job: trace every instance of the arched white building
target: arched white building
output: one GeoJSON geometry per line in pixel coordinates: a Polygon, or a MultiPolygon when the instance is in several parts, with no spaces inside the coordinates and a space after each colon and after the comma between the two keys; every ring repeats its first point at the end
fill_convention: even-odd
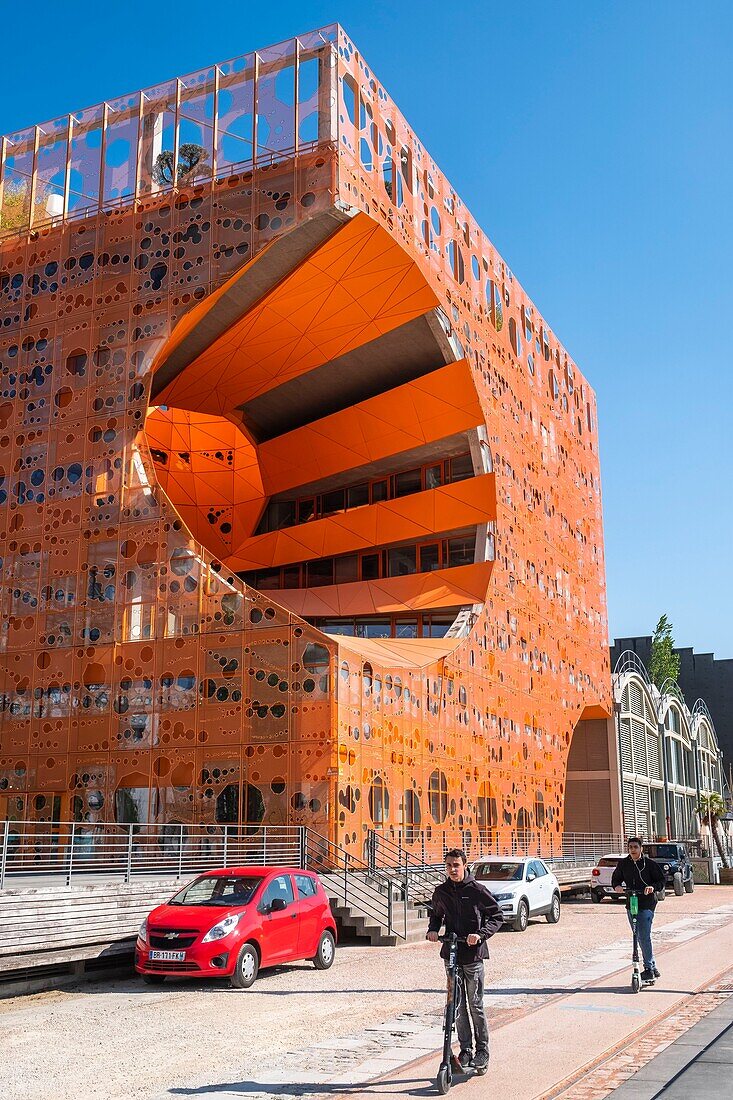
{"type": "Polygon", "coordinates": [[[621,775],[621,795],[625,835],[637,835],[649,840],[665,837],[672,839],[694,838],[699,835],[699,819],[696,811],[701,795],[714,791],[723,795],[722,760],[712,719],[704,702],[700,699],[689,710],[677,682],[667,680],[659,690],[652,682],[644,665],[635,653],[626,650],[619,658],[613,673],[614,700],[621,775]]]}

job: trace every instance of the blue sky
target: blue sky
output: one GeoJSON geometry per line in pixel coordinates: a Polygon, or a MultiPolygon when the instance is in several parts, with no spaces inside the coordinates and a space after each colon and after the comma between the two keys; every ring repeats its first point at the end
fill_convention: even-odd
{"type": "Polygon", "coordinates": [[[611,634],[649,633],[662,610],[670,614],[678,643],[732,657],[733,444],[732,440],[733,186],[733,6],[726,0],[523,1],[310,3],[193,3],[154,5],[148,0],[96,5],[35,1],[30,22],[24,4],[3,5],[3,95],[0,99],[0,132],[5,133],[186,72],[335,20],[340,20],[598,393],[611,634]]]}

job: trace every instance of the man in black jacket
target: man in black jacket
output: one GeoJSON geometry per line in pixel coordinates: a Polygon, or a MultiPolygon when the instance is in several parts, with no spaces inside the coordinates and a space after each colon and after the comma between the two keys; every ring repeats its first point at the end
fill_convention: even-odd
{"type": "MultiPolygon", "coordinates": [[[[489,1036],[483,1001],[484,981],[484,961],[489,955],[487,941],[503,924],[501,911],[493,895],[467,871],[467,856],[461,849],[451,849],[446,856],[446,881],[438,886],[433,893],[427,939],[436,943],[441,926],[445,926],[446,935],[453,933],[467,941],[458,945],[459,999],[457,1010],[457,1029],[460,1046],[459,1060],[464,1069],[472,1064],[479,1074],[487,1073],[489,1058],[489,1036]],[[473,1042],[472,1023],[476,1046],[476,1056],[472,1056],[473,1042]]],[[[440,957],[447,959],[449,950],[448,944],[444,942],[440,957]]]]}
{"type": "MultiPolygon", "coordinates": [[[[642,980],[649,981],[660,977],[654,957],[651,932],[657,900],[655,891],[665,888],[665,875],[659,864],[644,855],[642,840],[636,836],[628,839],[628,856],[619,862],[613,872],[611,882],[617,892],[624,893],[624,887],[638,894],[637,932],[643,955],[644,969],[641,975],[642,980]]],[[[627,899],[627,913],[630,925],[632,920],[627,899]]]]}

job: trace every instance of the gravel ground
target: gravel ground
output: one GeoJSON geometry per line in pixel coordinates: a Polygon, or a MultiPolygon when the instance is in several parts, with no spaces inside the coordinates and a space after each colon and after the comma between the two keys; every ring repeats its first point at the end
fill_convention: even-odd
{"type": "MultiPolygon", "coordinates": [[[[1,1094],[4,1100],[54,1100],[71,1095],[117,1099],[162,1100],[173,1095],[204,1095],[215,1082],[239,1081],[239,1095],[257,1092],[245,1083],[268,1067],[294,1066],[323,1078],[356,1058],[363,1060],[387,1044],[398,1020],[404,1021],[406,1029],[439,1025],[443,1007],[444,977],[436,947],[423,942],[394,949],[343,946],[331,971],[319,972],[306,963],[264,971],[251,991],[240,992],[213,981],[173,981],[156,990],[137,980],[85,983],[63,990],[0,1001],[1,1094]]],[[[623,907],[608,903],[598,906],[579,898],[565,903],[559,926],[533,920],[524,935],[504,931],[493,939],[486,986],[500,986],[489,1000],[489,1012],[494,1024],[555,994],[555,983],[628,934],[623,907]]],[[[702,915],[733,901],[733,888],[702,887],[680,898],[670,897],[657,911],[655,926],[662,947],[665,925],[702,915]]]]}

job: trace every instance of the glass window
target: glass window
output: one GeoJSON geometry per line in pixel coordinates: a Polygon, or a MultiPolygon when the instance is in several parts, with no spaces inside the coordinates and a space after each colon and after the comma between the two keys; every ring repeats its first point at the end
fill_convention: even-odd
{"type": "Polygon", "coordinates": [[[465,454],[453,458],[449,460],[450,476],[450,481],[454,482],[466,479],[472,477],[474,473],[472,460],[470,454],[465,454]]]}
{"type": "Polygon", "coordinates": [[[418,635],[418,627],[416,619],[397,619],[395,623],[395,632],[394,636],[398,638],[416,638],[418,635]]]}
{"type": "Polygon", "coordinates": [[[365,484],[360,485],[349,488],[346,493],[347,497],[347,506],[349,509],[362,506],[369,504],[369,486],[366,482],[365,484]]]}
{"type": "Polygon", "coordinates": [[[510,342],[515,355],[519,358],[522,349],[521,338],[514,318],[510,316],[509,323],[509,332],[510,342]]]}
{"type": "Polygon", "coordinates": [[[249,903],[262,880],[262,877],[250,876],[225,876],[213,875],[201,877],[185,887],[170,900],[169,905],[204,905],[219,906],[242,905],[249,903]]]}
{"type": "Polygon", "coordinates": [[[372,820],[375,825],[381,824],[389,818],[389,793],[382,778],[377,776],[370,788],[369,795],[369,807],[372,820]]]}
{"type": "Polygon", "coordinates": [[[317,887],[314,879],[307,875],[296,875],[295,879],[298,895],[300,899],[307,899],[316,895],[317,891],[317,887]]]}
{"type": "Polygon", "coordinates": [[[365,554],[361,556],[361,576],[362,580],[371,580],[379,578],[380,573],[379,564],[379,553],[365,554]]]}
{"type": "Polygon", "coordinates": [[[321,630],[326,633],[338,635],[354,636],[354,624],[353,620],[330,619],[324,619],[314,624],[321,630]]]}
{"type": "Polygon", "coordinates": [[[447,779],[445,775],[442,771],[436,769],[429,777],[428,794],[429,806],[431,815],[437,824],[442,824],[447,815],[448,804],[447,791],[447,779]]]}
{"type": "Polygon", "coordinates": [[[420,545],[420,572],[426,572],[435,570],[440,568],[440,550],[439,543],[420,545]]]}
{"type": "Polygon", "coordinates": [[[391,623],[389,619],[364,619],[360,620],[356,620],[356,636],[367,638],[389,638],[391,635],[391,623]]]}
{"type": "Polygon", "coordinates": [[[286,566],[282,571],[282,587],[287,589],[300,587],[300,567],[296,565],[294,566],[286,566]]]}
{"type": "Polygon", "coordinates": [[[541,878],[547,874],[547,870],[542,862],[538,860],[534,860],[529,866],[528,870],[534,873],[537,878],[541,878]]]}
{"type": "Polygon", "coordinates": [[[280,570],[277,569],[259,571],[256,575],[256,586],[260,589],[280,589],[280,570]]]}
{"type": "Polygon", "coordinates": [[[268,519],[268,525],[267,530],[277,530],[285,527],[294,525],[296,520],[296,510],[295,501],[272,501],[268,507],[267,513],[268,519]]]}
{"type": "Polygon", "coordinates": [[[358,569],[359,565],[358,555],[348,555],[340,556],[335,559],[335,584],[358,581],[359,577],[358,569]]]}
{"type": "Polygon", "coordinates": [[[238,783],[233,783],[225,786],[216,798],[216,821],[221,824],[232,823],[236,824],[239,820],[239,787],[238,783]]]}
{"type": "Polygon", "coordinates": [[[473,563],[475,554],[475,536],[461,537],[448,540],[448,564],[452,567],[464,565],[473,563]]]}
{"type": "Polygon", "coordinates": [[[315,498],[308,498],[298,502],[298,524],[303,523],[313,519],[315,516],[315,498]]]}
{"type": "Polygon", "coordinates": [[[150,799],[151,793],[149,788],[131,787],[119,787],[115,792],[115,821],[119,823],[131,823],[146,822],[151,820],[150,811],[150,799]]]}
{"type": "Polygon", "coordinates": [[[307,587],[315,587],[333,584],[334,570],[334,558],[325,558],[320,560],[308,562],[306,565],[306,583],[307,587]]]}
{"type": "Polygon", "coordinates": [[[372,503],[388,500],[388,491],[387,480],[385,479],[371,483],[371,497],[372,503]]]}
{"type": "Polygon", "coordinates": [[[402,824],[406,826],[405,837],[408,843],[414,843],[418,837],[419,833],[419,827],[421,823],[421,810],[419,797],[415,791],[411,790],[406,790],[403,797],[402,814],[402,824]]]}
{"type": "Polygon", "coordinates": [[[524,864],[520,862],[491,861],[479,864],[473,873],[477,880],[494,881],[522,881],[524,874],[524,864]]]}
{"type": "Polygon", "coordinates": [[[442,477],[443,473],[441,464],[436,465],[427,467],[425,470],[425,489],[432,489],[438,487],[442,484],[442,477]]]}
{"type": "Polygon", "coordinates": [[[325,517],[343,511],[345,507],[345,491],[341,489],[326,493],[321,496],[321,515],[325,517]]]}
{"type": "Polygon", "coordinates": [[[261,900],[261,907],[270,906],[275,899],[282,899],[287,905],[294,901],[293,889],[289,875],[280,875],[273,879],[266,887],[261,900]]]}
{"type": "Polygon", "coordinates": [[[441,638],[445,636],[453,623],[453,617],[431,615],[424,625],[423,635],[428,637],[437,638],[441,638]]]}
{"type": "Polygon", "coordinates": [[[417,571],[417,550],[415,546],[396,547],[390,548],[387,552],[388,572],[388,576],[392,577],[413,574],[417,571]]]}
{"type": "Polygon", "coordinates": [[[421,470],[417,469],[400,473],[393,476],[393,495],[395,498],[420,492],[422,488],[422,483],[421,470]]]}

